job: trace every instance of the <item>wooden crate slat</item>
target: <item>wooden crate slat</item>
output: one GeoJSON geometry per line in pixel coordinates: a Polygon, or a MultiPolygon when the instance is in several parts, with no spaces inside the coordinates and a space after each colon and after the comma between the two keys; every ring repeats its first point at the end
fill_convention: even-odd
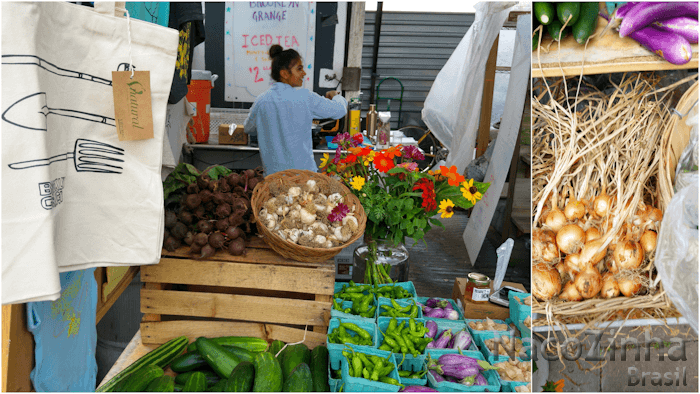
{"type": "Polygon", "coordinates": [[[141,312],[153,314],[206,317],[262,322],[269,323],[294,324],[325,325],[326,317],[330,312],[331,303],[270,297],[261,297],[212,293],[202,293],[183,291],[174,291],[141,289],[141,312]]]}
{"type": "Polygon", "coordinates": [[[187,259],[167,258],[162,258],[159,264],[142,267],[141,280],[145,282],[174,283],[183,284],[220,286],[263,289],[332,295],[334,291],[333,285],[335,274],[334,266],[305,268],[301,267],[278,266],[270,264],[250,264],[207,260],[199,261],[187,259]]]}
{"type": "MultiPolygon", "coordinates": [[[[294,343],[302,341],[304,338],[304,330],[295,328],[269,324],[265,324],[266,334],[269,341],[276,340],[280,340],[286,343],[294,343]]],[[[306,331],[306,336],[304,342],[310,349],[312,349],[317,346],[326,343],[327,326],[323,333],[311,331],[312,327],[309,326],[306,331]]]]}
{"type": "Polygon", "coordinates": [[[169,340],[183,335],[187,336],[190,342],[201,336],[212,338],[212,337],[229,336],[250,336],[267,339],[265,325],[261,323],[239,322],[209,321],[179,320],[172,321],[150,322],[142,322],[140,325],[141,336],[143,344],[163,344],[169,340]]]}

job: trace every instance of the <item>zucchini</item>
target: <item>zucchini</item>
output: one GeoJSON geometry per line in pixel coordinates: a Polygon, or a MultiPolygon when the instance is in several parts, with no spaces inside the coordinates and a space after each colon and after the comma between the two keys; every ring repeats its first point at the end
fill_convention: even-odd
{"type": "Polygon", "coordinates": [[[203,372],[196,371],[191,375],[190,375],[183,387],[183,391],[188,392],[204,392],[207,387],[206,378],[203,372]]]}
{"type": "MultiPolygon", "coordinates": [[[[274,340],[271,344],[268,351],[274,356],[277,356],[277,353],[284,347],[285,343],[279,340],[274,340]]],[[[280,354],[281,358],[282,354],[280,354]]]]}
{"type": "Polygon", "coordinates": [[[562,2],[556,4],[557,12],[557,17],[563,26],[566,22],[566,26],[573,26],[577,21],[579,17],[580,9],[580,4],[576,2],[562,2]],[[567,20],[571,15],[571,20],[567,21],[567,20]]]}
{"type": "Polygon", "coordinates": [[[187,352],[177,357],[171,362],[170,367],[174,372],[180,373],[194,370],[199,369],[208,365],[207,361],[197,352],[187,352]]]}
{"type": "Polygon", "coordinates": [[[113,390],[117,383],[122,382],[129,374],[149,365],[156,365],[164,369],[169,364],[180,354],[188,344],[188,340],[186,336],[182,336],[170,340],[142,357],[127,367],[107,382],[98,388],[95,392],[109,392],[113,390]]]}
{"type": "Polygon", "coordinates": [[[560,40],[565,38],[569,29],[568,27],[562,32],[560,34],[561,28],[562,30],[562,25],[558,20],[554,20],[547,26],[547,30],[550,36],[556,41],[560,41],[560,40]]]}
{"type": "Polygon", "coordinates": [[[282,390],[283,384],[282,368],[277,358],[270,352],[260,352],[253,361],[255,372],[253,391],[255,392],[279,392],[282,390]]]}
{"type": "MultiPolygon", "coordinates": [[[[260,352],[268,350],[269,345],[266,340],[256,337],[234,336],[225,336],[223,337],[207,338],[211,341],[219,345],[226,346],[233,346],[245,349],[254,352],[260,352]]],[[[196,343],[194,342],[187,347],[188,352],[192,352],[197,350],[196,343]]]]}
{"type": "Polygon", "coordinates": [[[284,379],[286,380],[297,366],[302,363],[309,365],[311,360],[311,352],[305,344],[302,343],[293,345],[287,347],[280,357],[280,362],[284,379]]]}
{"type": "Polygon", "coordinates": [[[309,365],[313,383],[313,392],[328,392],[330,391],[328,371],[329,355],[329,351],[325,345],[319,345],[312,350],[311,355],[311,362],[309,365]]]}
{"type": "Polygon", "coordinates": [[[156,365],[151,364],[140,369],[132,373],[125,381],[123,386],[121,386],[120,391],[125,392],[140,392],[145,390],[153,380],[164,375],[163,369],[156,365]]]}
{"type": "Polygon", "coordinates": [[[227,351],[223,347],[204,337],[200,337],[196,339],[196,344],[198,351],[211,367],[220,377],[224,379],[228,378],[233,370],[241,361],[238,357],[227,351]]]}
{"type": "Polygon", "coordinates": [[[151,392],[173,392],[175,383],[173,377],[166,375],[157,378],[152,381],[147,387],[144,391],[151,392]]]}
{"type": "Polygon", "coordinates": [[[551,3],[547,2],[534,2],[533,7],[533,11],[538,21],[543,25],[549,25],[552,21],[556,20],[556,16],[555,7],[551,3]]]}
{"type": "Polygon", "coordinates": [[[289,376],[285,378],[283,386],[283,392],[313,392],[313,382],[311,372],[307,363],[299,363],[293,370],[289,376]]]}
{"type": "MultiPolygon", "coordinates": [[[[210,369],[202,369],[197,372],[201,372],[206,376],[207,386],[212,386],[219,382],[221,379],[217,373],[210,369]]],[[[189,377],[196,371],[191,371],[187,372],[178,374],[175,378],[175,383],[179,384],[184,385],[189,377]]]]}
{"type": "Polygon", "coordinates": [[[580,6],[580,14],[577,22],[572,26],[572,34],[577,43],[581,45],[584,45],[589,37],[595,30],[598,20],[599,2],[583,2],[580,6]]]}
{"type": "Polygon", "coordinates": [[[241,361],[247,361],[252,363],[254,359],[258,352],[254,352],[240,347],[223,345],[223,348],[233,354],[240,358],[241,361]]]}
{"type": "Polygon", "coordinates": [[[243,361],[237,365],[229,377],[223,390],[225,392],[251,392],[253,388],[255,376],[255,368],[252,362],[243,361]]]}

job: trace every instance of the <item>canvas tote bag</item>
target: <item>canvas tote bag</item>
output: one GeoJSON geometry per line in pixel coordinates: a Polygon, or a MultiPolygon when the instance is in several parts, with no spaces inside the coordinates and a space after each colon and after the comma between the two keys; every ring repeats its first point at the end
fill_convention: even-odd
{"type": "Polygon", "coordinates": [[[59,273],[101,266],[145,265],[159,262],[163,232],[163,194],[160,176],[167,100],[175,67],[178,36],[177,30],[119,16],[124,12],[114,12],[114,3],[97,3],[98,10],[65,2],[2,2],[2,9],[2,202],[2,304],[58,299],[60,292],[59,273]],[[119,142],[116,130],[111,80],[113,71],[126,70],[130,62],[137,71],[150,71],[154,139],[119,142]]]}

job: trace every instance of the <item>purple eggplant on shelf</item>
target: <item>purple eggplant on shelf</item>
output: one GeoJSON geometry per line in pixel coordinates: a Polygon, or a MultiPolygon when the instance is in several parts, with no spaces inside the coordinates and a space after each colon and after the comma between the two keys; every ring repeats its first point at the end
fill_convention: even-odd
{"type": "Polygon", "coordinates": [[[453,336],[453,344],[451,348],[457,350],[464,350],[468,349],[472,342],[472,339],[467,330],[461,330],[453,336]]]}
{"type": "Polygon", "coordinates": [[[426,333],[426,337],[435,338],[437,331],[438,327],[436,322],[431,320],[427,320],[424,326],[428,328],[428,332],[426,333]]]}

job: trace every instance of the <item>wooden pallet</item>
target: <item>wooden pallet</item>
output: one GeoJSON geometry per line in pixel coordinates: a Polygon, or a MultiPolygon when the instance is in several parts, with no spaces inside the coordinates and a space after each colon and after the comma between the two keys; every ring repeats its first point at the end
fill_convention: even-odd
{"type": "Polygon", "coordinates": [[[224,251],[220,251],[208,260],[194,260],[187,253],[188,248],[181,248],[174,252],[163,251],[161,261],[156,265],[141,267],[141,280],[144,284],[141,293],[141,312],[145,313],[140,327],[143,344],[161,344],[177,336],[186,335],[192,340],[200,336],[210,337],[232,335],[255,336],[271,340],[278,339],[287,342],[300,341],[306,335],[306,343],[312,347],[325,341],[334,291],[335,265],[333,259],[320,263],[305,263],[283,258],[272,250],[259,238],[255,237],[248,243],[246,256],[233,256],[224,251]]]}

